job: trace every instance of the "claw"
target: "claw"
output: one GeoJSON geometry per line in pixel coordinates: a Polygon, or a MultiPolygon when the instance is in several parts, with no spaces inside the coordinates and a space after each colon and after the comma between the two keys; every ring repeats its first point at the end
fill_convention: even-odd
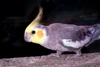
{"type": "Polygon", "coordinates": [[[72,56],[67,56],[65,59],[65,60],[70,59],[81,57],[82,56],[77,54],[75,55],[71,57],[72,56]]]}

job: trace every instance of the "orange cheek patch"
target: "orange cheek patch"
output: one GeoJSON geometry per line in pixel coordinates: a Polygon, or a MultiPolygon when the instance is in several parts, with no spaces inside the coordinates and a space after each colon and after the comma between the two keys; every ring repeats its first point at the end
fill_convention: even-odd
{"type": "Polygon", "coordinates": [[[44,34],[42,30],[38,30],[40,31],[37,31],[37,35],[40,39],[41,38],[45,35],[44,34]]]}

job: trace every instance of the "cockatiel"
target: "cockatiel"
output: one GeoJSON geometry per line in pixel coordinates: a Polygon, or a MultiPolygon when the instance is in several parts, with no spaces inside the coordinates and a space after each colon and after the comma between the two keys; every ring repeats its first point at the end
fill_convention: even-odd
{"type": "Polygon", "coordinates": [[[46,26],[39,24],[40,21],[42,17],[43,12],[43,8],[41,6],[39,9],[39,12],[36,18],[29,24],[25,30],[24,37],[25,41],[30,42],[36,43],[41,45],[45,47],[46,48],[57,51],[57,53],[48,55],[49,56],[60,56],[62,52],[68,51],[68,52],[72,51],[76,53],[77,54],[72,57],[75,57],[81,56],[81,49],[86,46],[87,46],[93,42],[98,39],[100,39],[100,24],[97,24],[89,26],[80,26],[72,24],[68,24],[56,23],[51,24],[47,26],[46,26]]]}

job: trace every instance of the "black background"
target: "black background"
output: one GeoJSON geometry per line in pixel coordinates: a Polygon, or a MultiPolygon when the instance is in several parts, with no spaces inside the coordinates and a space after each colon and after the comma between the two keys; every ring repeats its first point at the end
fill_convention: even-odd
{"type": "MultiPolygon", "coordinates": [[[[43,47],[38,44],[29,43],[24,41],[24,31],[26,27],[30,22],[34,19],[38,12],[38,5],[40,4],[44,9],[44,13],[43,17],[41,21],[42,24],[47,25],[51,24],[52,23],[65,23],[81,25],[90,25],[98,23],[100,23],[100,1],[98,0],[40,0],[42,1],[34,0],[2,0],[1,3],[0,16],[1,16],[0,20],[1,24],[0,23],[1,31],[1,35],[0,54],[0,58],[20,57],[31,56],[37,56],[51,54],[49,53],[56,52],[47,49],[43,47]]],[[[88,48],[84,48],[83,51],[84,52],[96,52],[100,51],[100,41],[96,41],[95,43],[91,44],[88,48]]]]}

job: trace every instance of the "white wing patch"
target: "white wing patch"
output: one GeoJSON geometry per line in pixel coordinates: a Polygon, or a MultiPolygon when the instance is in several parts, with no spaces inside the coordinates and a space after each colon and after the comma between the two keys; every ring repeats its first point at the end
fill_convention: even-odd
{"type": "Polygon", "coordinates": [[[83,46],[90,41],[91,37],[86,37],[85,40],[77,41],[74,42],[70,39],[64,39],[62,40],[64,45],[67,46],[75,48],[78,48],[83,46]]]}

